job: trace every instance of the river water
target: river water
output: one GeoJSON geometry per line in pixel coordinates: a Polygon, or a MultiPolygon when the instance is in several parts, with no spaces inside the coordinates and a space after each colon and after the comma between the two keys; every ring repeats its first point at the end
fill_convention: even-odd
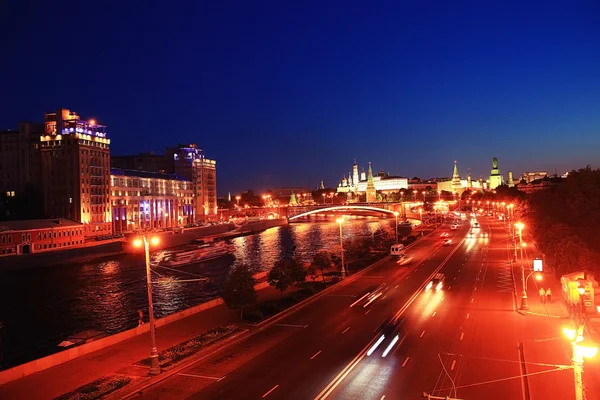
{"type": "MultiPolygon", "coordinates": [[[[92,330],[113,334],[135,327],[137,323],[137,310],[143,310],[147,319],[147,301],[144,260],[142,255],[123,254],[118,256],[82,263],[71,263],[11,272],[0,275],[0,370],[53,353],[61,349],[56,345],[75,333],[92,330]]],[[[269,269],[280,258],[294,249],[298,256],[309,262],[314,253],[322,249],[339,249],[339,225],[334,222],[304,222],[269,229],[258,234],[232,239],[236,256],[175,269],[155,267],[153,277],[153,299],[157,319],[216,297],[219,288],[231,267],[239,263],[245,263],[253,267],[257,272],[269,269]]],[[[395,220],[363,219],[349,219],[343,226],[344,240],[358,236],[367,240],[382,233],[393,234],[395,220]]]]}

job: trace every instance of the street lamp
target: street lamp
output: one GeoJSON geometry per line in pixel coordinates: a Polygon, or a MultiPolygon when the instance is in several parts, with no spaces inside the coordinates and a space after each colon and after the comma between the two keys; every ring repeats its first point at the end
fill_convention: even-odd
{"type": "Polygon", "coordinates": [[[134,240],[133,243],[135,247],[140,247],[144,245],[147,286],[147,291],[149,310],[149,316],[151,339],[150,361],[149,374],[152,375],[157,375],[161,372],[158,360],[159,355],[156,347],[155,328],[154,314],[153,309],[152,288],[150,264],[149,247],[150,244],[155,245],[159,244],[159,237],[154,236],[149,239],[144,233],[142,237],[134,240]]]}
{"type": "Polygon", "coordinates": [[[343,240],[342,225],[344,221],[344,217],[343,216],[341,217],[336,219],[336,221],[339,225],[340,232],[340,236],[341,256],[341,280],[345,279],[344,255],[343,242],[343,240]]]}
{"type": "MultiPolygon", "coordinates": [[[[524,244],[522,240],[522,231],[524,228],[524,224],[521,222],[517,222],[514,226],[518,229],[519,237],[521,261],[522,283],[523,289],[522,293],[521,304],[520,310],[527,310],[529,309],[528,305],[528,301],[526,287],[526,281],[524,269],[523,258],[523,250],[524,244]]],[[[516,256],[516,251],[515,254],[516,256]]]]}
{"type": "Polygon", "coordinates": [[[239,201],[241,198],[242,197],[238,195],[235,197],[238,208],[239,206],[239,201]]]}
{"type": "Polygon", "coordinates": [[[398,242],[398,218],[399,214],[398,212],[394,212],[395,220],[396,224],[395,228],[396,240],[396,245],[398,242]]]}
{"type": "Polygon", "coordinates": [[[583,378],[582,380],[584,358],[594,358],[598,351],[597,344],[583,336],[582,325],[577,329],[563,328],[563,332],[567,338],[571,341],[573,352],[572,360],[573,364],[575,391],[575,400],[583,400],[583,378]]]}

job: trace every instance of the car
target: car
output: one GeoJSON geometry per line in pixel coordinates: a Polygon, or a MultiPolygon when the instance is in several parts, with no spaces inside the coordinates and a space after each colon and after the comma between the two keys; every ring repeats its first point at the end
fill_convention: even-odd
{"type": "Polygon", "coordinates": [[[436,273],[436,274],[432,279],[427,285],[425,289],[426,293],[427,292],[432,289],[433,289],[437,292],[441,290],[443,287],[445,279],[445,275],[442,273],[436,273]]]}
{"type": "Polygon", "coordinates": [[[451,230],[456,230],[458,229],[458,225],[456,224],[455,224],[451,226],[451,230]]]}
{"type": "Polygon", "coordinates": [[[386,357],[395,346],[399,346],[406,338],[408,334],[407,324],[404,319],[391,317],[393,318],[387,318],[378,328],[380,332],[379,336],[367,352],[368,357],[372,356],[378,348],[384,350],[380,353],[382,358],[386,357]]]}
{"type": "Polygon", "coordinates": [[[446,232],[444,232],[439,236],[443,237],[447,237],[448,235],[448,233],[446,232]]]}
{"type": "Polygon", "coordinates": [[[477,237],[477,233],[473,230],[471,230],[467,235],[468,238],[475,238],[477,237]]]}
{"type": "Polygon", "coordinates": [[[443,241],[442,245],[444,246],[448,246],[452,244],[452,240],[451,239],[447,239],[443,241]]]}

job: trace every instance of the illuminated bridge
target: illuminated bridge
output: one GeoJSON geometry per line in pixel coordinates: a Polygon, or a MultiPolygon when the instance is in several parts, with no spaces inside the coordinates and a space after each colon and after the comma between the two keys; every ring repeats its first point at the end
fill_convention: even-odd
{"type": "Polygon", "coordinates": [[[288,221],[292,222],[292,221],[312,215],[328,213],[335,214],[368,215],[375,213],[379,213],[385,215],[390,215],[394,216],[394,212],[398,212],[402,215],[402,203],[381,203],[371,204],[367,203],[365,204],[339,205],[323,205],[307,206],[287,207],[287,213],[288,221]]]}

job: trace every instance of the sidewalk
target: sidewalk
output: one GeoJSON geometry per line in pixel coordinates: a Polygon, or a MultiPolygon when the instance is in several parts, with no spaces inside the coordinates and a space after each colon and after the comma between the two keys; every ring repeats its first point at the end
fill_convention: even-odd
{"type": "MultiPolygon", "coordinates": [[[[147,369],[131,368],[132,364],[144,358],[148,357],[150,349],[150,339],[149,334],[144,334],[128,340],[83,356],[68,362],[5,384],[0,387],[0,399],[53,399],[111,373],[132,374],[138,374],[134,377],[146,376],[147,369]]],[[[224,324],[239,322],[239,310],[230,310],[223,304],[163,326],[156,329],[157,348],[161,351],[224,324]]],[[[272,301],[280,298],[280,292],[270,286],[258,291],[258,302],[272,301]]]]}
{"type": "MultiPolygon", "coordinates": [[[[560,281],[554,271],[544,266],[544,270],[541,281],[536,280],[534,276],[530,277],[527,282],[527,291],[529,310],[525,311],[528,315],[535,315],[556,318],[569,318],[569,313],[562,296],[562,289],[560,281]],[[550,302],[545,295],[543,300],[539,293],[541,287],[545,291],[549,288],[552,294],[550,302]]],[[[525,267],[525,278],[532,272],[534,258],[541,258],[541,255],[530,236],[527,240],[527,247],[523,249],[523,264],[525,267]]],[[[513,264],[517,290],[517,298],[520,304],[522,286],[521,277],[521,265],[520,252],[517,252],[517,258],[513,264]]]]}

